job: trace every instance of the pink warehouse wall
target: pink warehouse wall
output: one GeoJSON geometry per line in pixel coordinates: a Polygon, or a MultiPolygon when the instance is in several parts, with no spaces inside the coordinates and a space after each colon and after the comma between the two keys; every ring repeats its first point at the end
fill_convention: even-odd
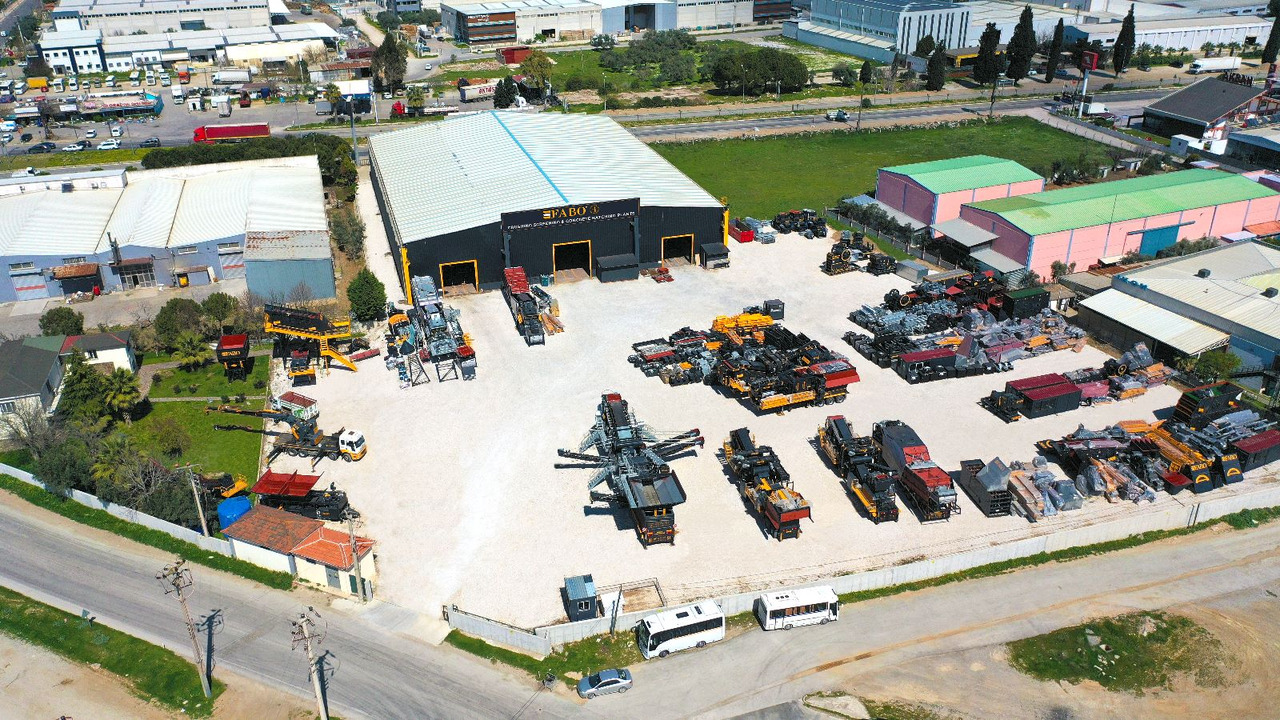
{"type": "Polygon", "coordinates": [[[935,224],[961,217],[961,207],[968,203],[1028,194],[1040,192],[1045,184],[1043,178],[1016,183],[995,185],[943,194],[938,196],[935,224]]]}
{"type": "Polygon", "coordinates": [[[992,249],[1020,262],[1025,262],[1026,255],[1030,240],[1029,236],[996,215],[965,205],[961,210],[960,217],[970,223],[980,228],[996,234],[997,238],[992,242],[992,249]]]}
{"type": "Polygon", "coordinates": [[[891,173],[879,171],[877,182],[876,199],[888,206],[922,222],[927,224],[932,222],[934,197],[932,193],[910,179],[891,173]]]}
{"type": "Polygon", "coordinates": [[[1280,219],[1280,196],[1269,196],[1263,198],[1255,199],[1250,202],[1245,224],[1248,225],[1280,219]]]}
{"type": "MultiPolygon", "coordinates": [[[[1209,235],[1220,236],[1225,233],[1235,232],[1243,229],[1247,212],[1248,201],[1231,203],[1218,206],[1217,211],[1212,217],[1212,223],[1209,235]]],[[[1180,238],[1188,236],[1180,232],[1180,238]]]]}

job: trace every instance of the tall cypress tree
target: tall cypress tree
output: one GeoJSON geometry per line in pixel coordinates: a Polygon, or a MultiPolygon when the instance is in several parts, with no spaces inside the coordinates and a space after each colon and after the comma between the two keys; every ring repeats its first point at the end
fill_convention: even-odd
{"type": "Polygon", "coordinates": [[[1006,76],[1016,81],[1020,80],[1026,77],[1030,69],[1032,58],[1035,53],[1036,45],[1032,10],[1028,4],[1022,12],[1018,23],[1012,35],[1007,48],[1008,65],[1006,76]]]}
{"type": "Polygon", "coordinates": [[[947,58],[944,44],[938,44],[928,59],[927,66],[927,73],[926,90],[933,92],[942,90],[947,80],[947,58]]]}
{"type": "Polygon", "coordinates": [[[1113,48],[1113,67],[1118,75],[1126,70],[1135,48],[1136,39],[1134,7],[1133,4],[1123,21],[1122,26],[1113,48]]]}
{"type": "Polygon", "coordinates": [[[978,54],[975,60],[973,74],[974,80],[981,85],[996,84],[1000,74],[1000,63],[997,57],[997,52],[1000,39],[1000,32],[994,23],[988,23],[980,37],[978,54]]]}
{"type": "Polygon", "coordinates": [[[1063,49],[1064,41],[1064,20],[1060,18],[1055,28],[1053,36],[1049,46],[1048,51],[1045,82],[1051,82],[1055,77],[1060,64],[1060,57],[1063,49]]]}
{"type": "Polygon", "coordinates": [[[1269,35],[1262,52],[1261,62],[1265,64],[1275,64],[1277,60],[1277,55],[1280,50],[1280,17],[1277,17],[1274,21],[1269,35]]]}

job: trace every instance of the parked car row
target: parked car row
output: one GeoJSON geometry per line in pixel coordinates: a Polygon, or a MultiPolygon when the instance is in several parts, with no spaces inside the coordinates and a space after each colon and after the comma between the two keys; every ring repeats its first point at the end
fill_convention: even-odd
{"type": "MultiPolygon", "coordinates": [[[[55,143],[45,141],[35,144],[27,149],[27,154],[43,154],[59,150],[55,143]]],[[[71,143],[61,148],[61,152],[75,152],[93,149],[92,143],[88,140],[83,139],[71,143]]],[[[96,150],[113,150],[120,149],[124,146],[119,139],[114,137],[102,141],[97,146],[96,150]]],[[[161,147],[161,141],[155,137],[151,137],[139,142],[137,148],[152,148],[161,147]]],[[[29,134],[24,136],[30,139],[29,134]]]]}

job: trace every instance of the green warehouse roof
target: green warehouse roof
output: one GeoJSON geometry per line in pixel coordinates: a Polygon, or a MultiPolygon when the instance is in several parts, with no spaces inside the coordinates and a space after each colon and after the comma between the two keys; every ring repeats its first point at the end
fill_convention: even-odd
{"type": "Polygon", "coordinates": [[[910,178],[935,194],[945,193],[1041,179],[1036,173],[1011,160],[983,155],[969,156],[883,168],[887,172],[903,175],[910,178]]]}
{"type": "Polygon", "coordinates": [[[970,207],[993,213],[1032,236],[1136,219],[1144,217],[1266,197],[1277,193],[1244,177],[1214,170],[1192,169],[1164,174],[1087,185],[1033,194],[969,203],[970,207]]]}

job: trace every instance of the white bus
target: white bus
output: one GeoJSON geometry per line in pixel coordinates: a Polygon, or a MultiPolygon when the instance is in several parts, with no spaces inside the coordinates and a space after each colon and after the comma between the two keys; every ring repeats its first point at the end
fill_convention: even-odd
{"type": "Polygon", "coordinates": [[[709,643],[721,640],[725,637],[725,617],[721,609],[714,601],[706,600],[696,604],[650,615],[642,619],[636,628],[638,645],[644,658],[665,657],[670,653],[695,647],[702,647],[709,643]]]}
{"type": "Polygon", "coordinates": [[[801,589],[763,593],[755,602],[755,613],[765,631],[780,629],[788,630],[800,626],[826,623],[839,619],[839,602],[838,597],[832,588],[828,586],[801,589]]]}

